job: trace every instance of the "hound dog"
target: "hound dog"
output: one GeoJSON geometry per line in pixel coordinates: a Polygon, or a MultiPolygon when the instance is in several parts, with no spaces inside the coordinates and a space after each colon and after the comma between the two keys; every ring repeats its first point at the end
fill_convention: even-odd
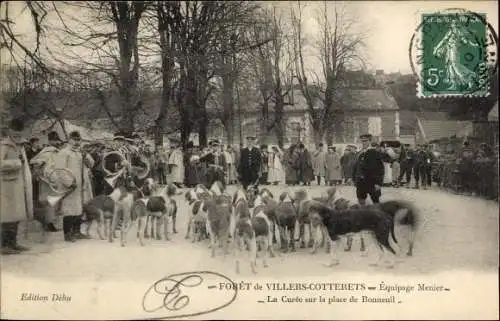
{"type": "Polygon", "coordinates": [[[295,228],[297,217],[297,212],[292,199],[289,192],[282,192],[280,195],[278,204],[275,211],[276,213],[276,222],[278,227],[281,231],[281,249],[285,252],[291,251],[295,251],[295,243],[294,238],[295,228]]]}
{"type": "MultiPolygon", "coordinates": [[[[311,202],[309,209],[311,215],[318,216],[327,229],[332,243],[331,252],[331,263],[327,266],[334,266],[340,264],[334,246],[342,235],[364,231],[369,231],[374,234],[380,253],[378,262],[370,265],[378,265],[381,260],[385,257],[387,251],[396,254],[389,241],[390,234],[397,245],[397,241],[394,234],[394,225],[397,220],[400,224],[409,226],[410,247],[407,254],[411,255],[413,247],[414,237],[419,220],[419,213],[413,205],[404,201],[390,201],[370,206],[362,206],[345,210],[337,210],[322,203],[318,202],[311,202]]],[[[387,268],[394,268],[394,261],[390,260],[387,268]]]]}
{"type": "Polygon", "coordinates": [[[216,196],[206,202],[206,206],[208,214],[208,220],[207,218],[206,228],[210,238],[211,256],[215,257],[216,248],[219,246],[224,248],[224,255],[229,254],[228,242],[229,238],[231,209],[230,203],[228,203],[226,198],[220,196],[216,196]]]}
{"type": "Polygon", "coordinates": [[[189,240],[190,233],[192,230],[192,242],[198,242],[209,237],[208,233],[206,229],[206,222],[208,218],[208,214],[207,210],[206,201],[210,200],[211,196],[207,193],[196,193],[195,188],[190,190],[185,193],[185,198],[191,208],[189,217],[187,225],[187,230],[185,238],[189,240]]]}
{"type": "MultiPolygon", "coordinates": [[[[263,233],[260,238],[265,235],[267,223],[261,217],[253,218],[250,209],[248,202],[248,194],[242,186],[236,190],[233,196],[233,213],[231,223],[231,232],[234,240],[233,247],[233,253],[235,257],[236,273],[240,273],[240,264],[242,253],[245,252],[248,254],[248,260],[252,273],[257,273],[257,236],[255,230],[263,230],[263,233]]],[[[267,262],[263,262],[264,266],[267,266],[267,262]]],[[[266,242],[267,238],[261,241],[266,242]]]]}
{"type": "MultiPolygon", "coordinates": [[[[309,219],[311,226],[312,234],[314,241],[313,247],[311,254],[316,253],[319,248],[324,244],[327,253],[329,253],[331,242],[326,228],[319,219],[312,217],[309,219]]],[[[326,197],[312,199],[321,202],[337,210],[346,210],[349,208],[355,208],[360,206],[358,204],[354,204],[341,196],[338,190],[334,187],[331,187],[326,190],[326,197]]],[[[347,234],[347,246],[344,251],[350,251],[352,246],[353,234],[347,234]]],[[[359,233],[361,244],[361,252],[365,250],[363,234],[359,233]]],[[[308,213],[301,213],[304,215],[308,213]]]]}
{"type": "Polygon", "coordinates": [[[163,235],[165,240],[170,240],[168,229],[168,223],[170,219],[177,211],[177,206],[175,201],[172,197],[176,194],[177,189],[175,185],[171,184],[165,185],[160,185],[150,181],[144,185],[145,190],[144,194],[149,198],[144,202],[148,213],[145,227],[145,238],[149,238],[150,235],[158,240],[161,240],[160,229],[163,224],[163,235]],[[148,233],[148,229],[150,229],[150,234],[148,233]]]}
{"type": "Polygon", "coordinates": [[[83,211],[84,221],[86,224],[85,234],[88,235],[93,222],[97,221],[97,234],[100,239],[107,237],[109,242],[112,242],[118,224],[121,216],[125,213],[130,213],[134,199],[138,197],[140,194],[131,177],[121,177],[123,178],[118,178],[116,186],[110,195],[100,195],[95,197],[83,205],[83,211]],[[104,224],[104,235],[103,237],[102,228],[104,224]]]}
{"type": "Polygon", "coordinates": [[[306,240],[308,244],[307,247],[312,248],[311,252],[313,255],[316,251],[319,244],[315,244],[315,240],[321,240],[321,229],[315,229],[314,226],[319,226],[317,221],[312,222],[309,215],[310,211],[309,210],[310,205],[313,202],[319,202],[324,204],[328,204],[329,198],[327,197],[319,197],[311,198],[305,189],[301,189],[296,191],[294,196],[293,201],[297,209],[297,224],[299,228],[299,240],[301,244],[301,248],[306,248],[306,240]]]}
{"type": "Polygon", "coordinates": [[[232,212],[230,226],[230,237],[233,237],[236,227],[236,223],[240,217],[246,217],[251,218],[249,203],[248,205],[248,200],[246,191],[241,187],[234,192],[232,200],[232,212]]]}
{"type": "Polygon", "coordinates": [[[254,206],[252,220],[252,224],[254,228],[255,234],[257,241],[258,250],[262,249],[264,256],[264,265],[267,266],[266,262],[267,252],[272,257],[276,257],[273,248],[273,235],[275,230],[276,214],[276,204],[271,202],[270,198],[266,198],[268,203],[273,205],[267,205],[264,201],[262,196],[259,193],[255,198],[254,202],[254,206]]]}
{"type": "Polygon", "coordinates": [[[252,221],[252,217],[247,198],[247,193],[242,187],[238,188],[233,197],[233,213],[231,223],[231,234],[234,240],[233,249],[233,253],[235,257],[236,273],[240,273],[240,265],[241,255],[244,251],[248,253],[248,260],[252,273],[256,273],[257,246],[256,235],[252,221]]]}

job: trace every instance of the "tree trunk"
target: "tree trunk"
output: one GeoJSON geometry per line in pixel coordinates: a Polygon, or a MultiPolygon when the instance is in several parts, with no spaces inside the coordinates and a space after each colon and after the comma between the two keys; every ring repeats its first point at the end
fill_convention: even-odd
{"type": "Polygon", "coordinates": [[[275,132],[278,143],[278,144],[282,149],[284,142],[284,106],[285,104],[283,96],[281,93],[282,92],[281,88],[276,88],[275,95],[275,113],[274,132],[275,132]]]}
{"type": "Polygon", "coordinates": [[[199,123],[199,132],[198,130],[199,136],[199,140],[200,146],[205,147],[207,146],[208,141],[207,132],[208,122],[208,118],[205,111],[199,123]]]}
{"type": "Polygon", "coordinates": [[[268,133],[269,129],[269,122],[270,124],[269,117],[269,103],[267,99],[265,99],[261,106],[262,106],[261,112],[260,131],[261,135],[265,135],[268,133]]]}
{"type": "MultiPolygon", "coordinates": [[[[132,100],[130,89],[127,87],[122,86],[120,89],[120,95],[122,107],[122,113],[120,121],[120,129],[124,132],[128,134],[132,134],[135,129],[134,123],[135,105],[131,100],[132,100]]],[[[125,82],[124,86],[127,83],[125,82]]]]}
{"type": "Polygon", "coordinates": [[[234,78],[231,75],[223,77],[223,118],[222,122],[224,126],[227,139],[227,144],[233,145],[234,139],[234,82],[234,78]]]}

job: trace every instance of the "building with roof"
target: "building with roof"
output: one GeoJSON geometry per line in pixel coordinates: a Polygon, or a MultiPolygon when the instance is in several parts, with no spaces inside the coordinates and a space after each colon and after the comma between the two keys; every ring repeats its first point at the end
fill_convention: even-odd
{"type": "MultiPolygon", "coordinates": [[[[54,115],[75,125],[87,128],[93,132],[115,132],[116,128],[110,118],[116,122],[120,120],[120,102],[114,90],[98,92],[86,90],[60,91],[30,93],[28,105],[22,99],[11,103],[15,114],[24,114],[28,112],[31,119],[45,119],[54,115]]],[[[356,143],[360,134],[368,132],[380,139],[391,140],[399,138],[399,107],[387,89],[368,87],[353,89],[346,88],[338,92],[339,100],[343,102],[343,115],[339,125],[328,134],[333,143],[356,143]]],[[[308,145],[314,145],[314,131],[307,110],[307,103],[298,88],[290,91],[288,99],[292,104],[285,106],[284,114],[285,132],[285,144],[301,141],[308,145]]],[[[270,144],[277,143],[276,136],[260,133],[261,111],[258,94],[242,102],[241,121],[239,111],[236,105],[233,122],[234,144],[239,144],[240,121],[243,140],[249,134],[258,136],[261,142],[270,144]]],[[[141,95],[141,107],[135,116],[138,129],[150,128],[159,114],[161,103],[161,93],[154,90],[145,90],[141,95]]],[[[209,120],[207,131],[207,140],[216,139],[227,145],[224,127],[218,117],[220,111],[216,105],[207,100],[207,108],[209,120]]],[[[179,131],[180,118],[177,111],[172,109],[169,115],[166,136],[179,131]]],[[[322,109],[321,101],[317,100],[315,108],[322,109]]],[[[272,101],[270,101],[270,117],[273,117],[272,101]]],[[[194,137],[199,133],[193,133],[194,137]]]]}
{"type": "Polygon", "coordinates": [[[415,134],[415,139],[417,144],[430,143],[446,138],[455,137],[466,139],[474,135],[474,125],[472,121],[439,120],[423,120],[417,117],[417,124],[415,134]]]}
{"type": "MultiPolygon", "coordinates": [[[[380,88],[371,88],[369,89],[345,89],[340,91],[341,99],[344,103],[342,120],[338,122],[340,125],[327,134],[333,143],[357,143],[360,134],[370,133],[379,140],[399,140],[399,108],[396,102],[387,90],[380,88]]],[[[293,105],[285,107],[284,117],[285,129],[285,146],[298,141],[302,141],[307,146],[311,147],[315,144],[314,139],[314,131],[305,100],[300,90],[296,89],[291,92],[293,105]]],[[[248,135],[255,135],[261,139],[261,143],[272,144],[277,144],[276,138],[261,134],[261,120],[260,109],[255,107],[246,109],[242,118],[242,135],[243,139],[248,135]]],[[[208,136],[226,143],[223,124],[213,117],[209,125],[208,136]]],[[[239,144],[239,121],[235,120],[235,137],[234,144],[239,144]]],[[[321,101],[317,100],[315,108],[322,109],[321,101]]]]}

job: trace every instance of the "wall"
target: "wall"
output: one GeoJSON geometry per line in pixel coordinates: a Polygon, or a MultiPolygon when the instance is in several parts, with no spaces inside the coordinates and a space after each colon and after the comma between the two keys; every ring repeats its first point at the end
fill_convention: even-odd
{"type": "MultiPolygon", "coordinates": [[[[395,140],[399,139],[399,134],[397,126],[397,111],[353,111],[346,119],[343,123],[344,128],[343,133],[333,133],[333,143],[354,143],[358,142],[360,134],[368,133],[368,121],[369,117],[380,117],[381,121],[381,136],[376,138],[378,140],[395,140]]],[[[314,148],[315,144],[314,139],[314,132],[309,118],[307,112],[295,111],[287,113],[286,119],[285,138],[285,146],[289,146],[290,143],[296,143],[299,139],[299,132],[296,126],[299,123],[301,128],[300,135],[300,139],[309,149],[314,148]]],[[[260,134],[259,116],[246,116],[243,122],[242,135],[244,142],[247,135],[254,135],[260,138],[260,142],[264,144],[277,144],[276,137],[272,134],[265,136],[260,134]]],[[[208,133],[209,139],[219,139],[223,144],[227,144],[222,125],[218,120],[212,120],[209,126],[208,133]]],[[[239,126],[238,121],[235,121],[235,134],[234,145],[239,145],[239,126]]]]}
{"type": "Polygon", "coordinates": [[[379,137],[375,137],[376,140],[395,140],[399,139],[399,127],[397,130],[397,111],[355,111],[348,115],[343,123],[343,132],[341,133],[334,131],[334,137],[333,141],[336,143],[353,143],[358,141],[361,134],[369,133],[369,117],[380,117],[381,121],[381,132],[379,137]]]}

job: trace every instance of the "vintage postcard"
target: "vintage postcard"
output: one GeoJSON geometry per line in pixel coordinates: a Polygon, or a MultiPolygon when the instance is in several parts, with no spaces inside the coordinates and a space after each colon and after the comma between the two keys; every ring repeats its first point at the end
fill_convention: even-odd
{"type": "Polygon", "coordinates": [[[0,204],[1,242],[0,271],[0,318],[45,320],[226,319],[300,320],[475,319],[499,320],[498,270],[499,258],[498,2],[492,1],[76,1],[0,1],[0,204]]]}

